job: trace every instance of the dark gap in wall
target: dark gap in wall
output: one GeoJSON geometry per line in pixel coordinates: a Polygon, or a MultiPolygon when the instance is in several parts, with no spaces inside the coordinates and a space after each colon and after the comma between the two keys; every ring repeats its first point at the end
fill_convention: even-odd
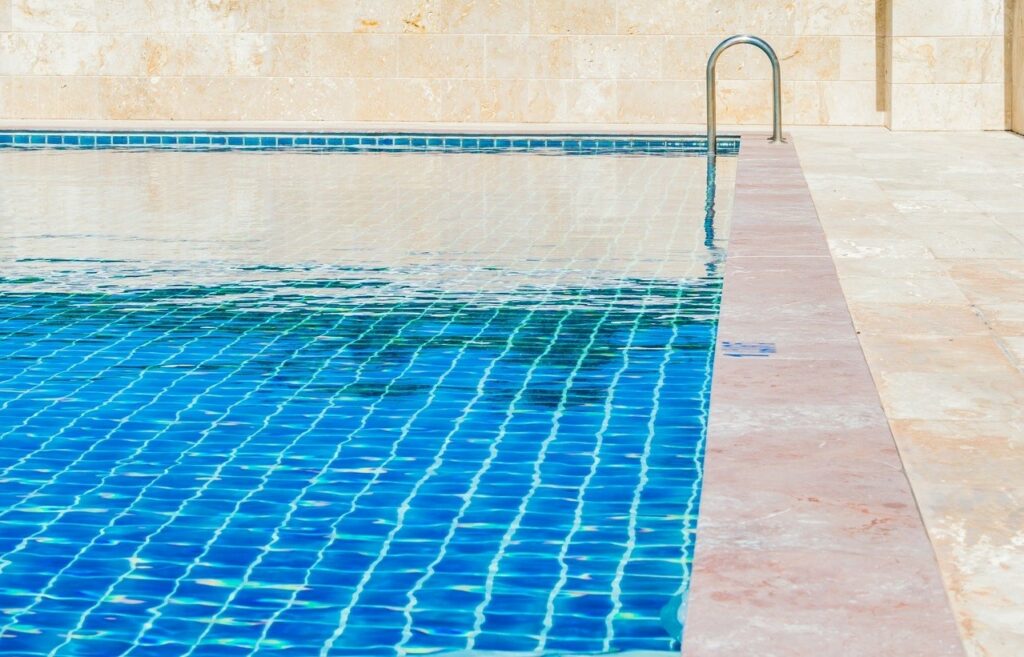
{"type": "Polygon", "coordinates": [[[891,40],[890,36],[891,16],[890,0],[875,0],[875,25],[876,87],[876,110],[882,112],[888,112],[890,107],[890,90],[889,77],[891,54],[891,40]]]}
{"type": "MultiPolygon", "coordinates": [[[[1024,73],[1020,71],[1015,71],[1014,44],[1016,36],[1014,28],[1018,0],[1005,0],[1004,11],[1004,53],[1003,57],[1004,67],[1004,129],[1012,130],[1014,123],[1014,112],[1022,112],[1024,108],[1014,107],[1014,99],[1015,95],[1014,84],[1015,77],[1020,78],[1024,73]]],[[[1019,81],[1024,84],[1024,79],[1019,81]]]]}

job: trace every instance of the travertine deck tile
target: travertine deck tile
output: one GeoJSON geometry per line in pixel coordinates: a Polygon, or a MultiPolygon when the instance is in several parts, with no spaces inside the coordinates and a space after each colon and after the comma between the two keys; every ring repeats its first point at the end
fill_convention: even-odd
{"type": "Polygon", "coordinates": [[[923,232],[922,240],[937,258],[979,258],[1024,260],[1024,242],[1019,241],[1011,232],[997,226],[983,225],[983,220],[974,225],[954,226],[934,226],[928,231],[917,230],[923,232]]]}
{"type": "Polygon", "coordinates": [[[1024,335],[1020,336],[1004,337],[1002,343],[1018,367],[1024,370],[1024,335]]]}
{"type": "Polygon", "coordinates": [[[909,303],[864,302],[850,301],[850,310],[859,334],[891,334],[944,336],[953,335],[989,335],[991,330],[979,311],[964,303],[944,304],[937,303],[931,304],[909,303]]]}
{"type": "Polygon", "coordinates": [[[970,372],[984,372],[1003,377],[1013,377],[1015,368],[996,339],[990,335],[980,336],[915,336],[884,334],[861,335],[861,342],[867,355],[869,365],[877,364],[881,368],[892,371],[914,371],[947,373],[970,372]]]}
{"type": "Polygon", "coordinates": [[[796,142],[862,344],[943,575],[967,653],[971,657],[1020,657],[1024,650],[1024,352],[1024,140],[1008,134],[910,134],[868,129],[800,130],[796,142]],[[874,204],[890,203],[899,212],[891,217],[867,216],[853,205],[837,203],[831,188],[848,176],[859,189],[880,188],[884,197],[871,196],[874,204]],[[882,249],[892,234],[880,232],[877,249],[863,248],[872,244],[862,231],[864,225],[899,231],[905,242],[882,249]],[[935,260],[921,258],[922,245],[935,260]]]}
{"type": "Polygon", "coordinates": [[[937,485],[947,486],[975,487],[983,489],[1006,490],[1024,487],[1017,461],[1024,446],[1024,425],[1017,423],[989,421],[972,422],[961,421],[893,420],[892,430],[912,476],[920,476],[937,485]]]}
{"type": "Polygon", "coordinates": [[[874,276],[847,276],[843,278],[843,289],[850,303],[870,303],[874,302],[930,305],[935,304],[966,304],[967,300],[962,291],[946,275],[922,276],[911,278],[895,278],[881,272],[874,276]]]}
{"type": "MultiPolygon", "coordinates": [[[[957,372],[939,371],[909,371],[882,369],[879,365],[876,369],[879,390],[887,415],[893,419],[909,419],[1019,421],[1024,419],[1024,376],[1015,372],[997,375],[988,372],[966,371],[957,372]]],[[[870,356],[868,362],[875,362],[870,356]]]]}
{"type": "Polygon", "coordinates": [[[876,225],[855,226],[857,235],[851,235],[848,228],[837,228],[835,235],[827,240],[835,257],[844,260],[859,260],[864,258],[919,259],[933,259],[932,253],[921,239],[907,239],[894,230],[876,225]],[[892,234],[886,236],[887,231],[892,234]]]}
{"type": "Polygon", "coordinates": [[[957,259],[946,262],[951,278],[972,302],[988,304],[1013,303],[1024,299],[1024,257],[1018,259],[1000,260],[957,259]]]}
{"type": "MultiPolygon", "coordinates": [[[[878,276],[880,272],[890,277],[897,278],[915,278],[948,275],[948,265],[932,257],[908,258],[886,258],[883,263],[879,258],[851,257],[837,257],[834,264],[842,276],[865,276],[869,277],[878,276]]],[[[836,242],[830,242],[835,253],[836,247],[836,242]]]]}

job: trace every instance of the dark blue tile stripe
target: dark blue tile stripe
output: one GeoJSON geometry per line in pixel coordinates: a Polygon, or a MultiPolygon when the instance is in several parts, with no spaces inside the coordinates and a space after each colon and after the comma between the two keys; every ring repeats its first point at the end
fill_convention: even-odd
{"type": "MultiPolygon", "coordinates": [[[[443,152],[544,152],[554,154],[706,154],[707,139],[697,136],[615,136],[545,135],[525,136],[503,135],[380,134],[272,133],[166,132],[151,133],[131,132],[66,132],[0,131],[0,148],[37,149],[147,149],[203,151],[218,150],[276,150],[370,152],[403,152],[420,151],[443,152]]],[[[719,154],[734,155],[739,152],[739,137],[719,137],[719,154]]]]}

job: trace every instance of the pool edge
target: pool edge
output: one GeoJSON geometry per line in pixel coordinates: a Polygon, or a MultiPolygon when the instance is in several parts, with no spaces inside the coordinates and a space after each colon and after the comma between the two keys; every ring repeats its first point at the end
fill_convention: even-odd
{"type": "MultiPolygon", "coordinates": [[[[701,135],[640,135],[618,134],[587,135],[582,133],[546,134],[408,132],[314,132],[140,131],[124,130],[100,131],[88,129],[76,131],[32,130],[0,130],[0,150],[109,150],[140,151],[158,150],[192,152],[227,151],[343,152],[402,153],[435,152],[456,153],[527,153],[581,155],[707,155],[708,138],[701,135]]],[[[718,154],[733,157],[738,151],[740,137],[733,135],[721,135],[718,144],[718,154]]]]}
{"type": "Polygon", "coordinates": [[[701,507],[683,648],[686,657],[825,657],[833,655],[919,655],[923,657],[963,657],[965,653],[938,567],[852,322],[814,205],[793,145],[775,145],[747,137],[739,155],[713,378],[701,507]]]}

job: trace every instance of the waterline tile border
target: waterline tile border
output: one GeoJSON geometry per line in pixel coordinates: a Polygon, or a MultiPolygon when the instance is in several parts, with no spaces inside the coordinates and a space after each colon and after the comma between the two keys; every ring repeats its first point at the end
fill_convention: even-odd
{"type": "MultiPolygon", "coordinates": [[[[670,135],[556,135],[392,133],[286,133],[194,131],[178,132],[85,131],[0,131],[0,148],[27,149],[124,149],[207,151],[240,150],[246,151],[379,152],[410,152],[414,151],[483,153],[506,152],[546,152],[556,154],[644,154],[649,155],[706,154],[708,145],[706,137],[670,135]]],[[[719,139],[718,153],[725,155],[736,155],[739,149],[739,137],[727,136],[719,139]]]]}
{"type": "Polygon", "coordinates": [[[913,657],[964,657],[964,651],[935,558],[855,332],[817,214],[793,146],[746,139],[739,158],[713,379],[702,499],[683,650],[685,657],[834,657],[878,655],[913,657]],[[734,345],[758,345],[757,350],[736,349],[734,345]]]}

